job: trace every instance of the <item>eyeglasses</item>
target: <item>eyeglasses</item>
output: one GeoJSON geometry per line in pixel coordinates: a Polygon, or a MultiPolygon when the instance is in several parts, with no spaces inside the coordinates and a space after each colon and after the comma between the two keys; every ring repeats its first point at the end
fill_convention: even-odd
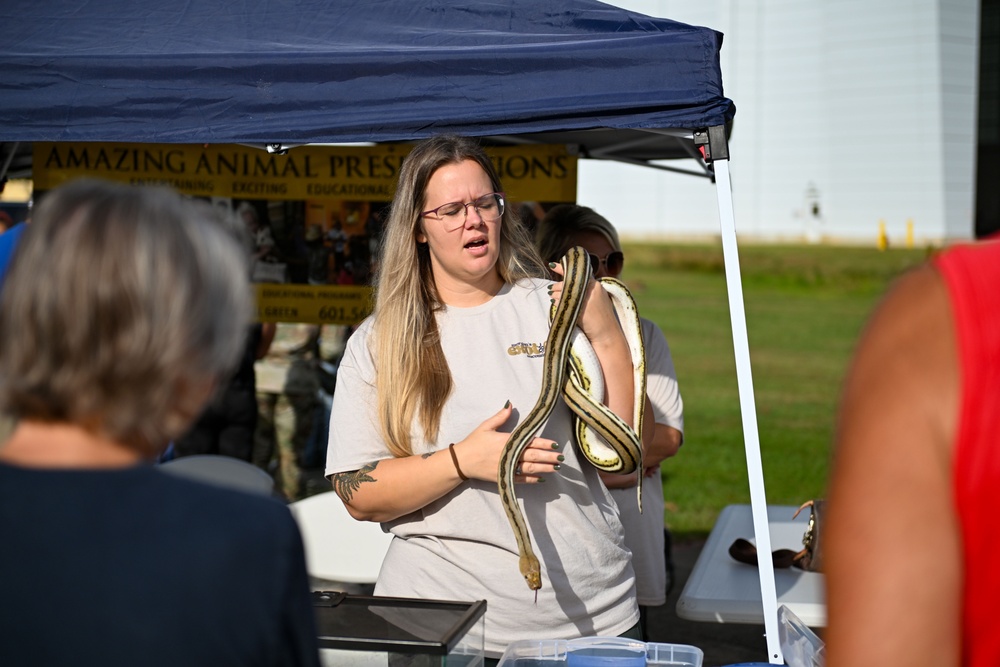
{"type": "Polygon", "coordinates": [[[597,256],[596,254],[588,253],[592,269],[595,274],[599,272],[601,264],[606,266],[608,274],[617,277],[623,269],[624,261],[624,255],[622,251],[612,251],[603,258],[597,256]]]}
{"type": "Polygon", "coordinates": [[[442,221],[445,231],[451,232],[463,226],[467,220],[469,206],[473,207],[483,222],[493,222],[500,219],[505,209],[504,193],[498,192],[484,195],[468,203],[458,202],[447,203],[428,211],[421,213],[421,217],[431,217],[442,221]]]}

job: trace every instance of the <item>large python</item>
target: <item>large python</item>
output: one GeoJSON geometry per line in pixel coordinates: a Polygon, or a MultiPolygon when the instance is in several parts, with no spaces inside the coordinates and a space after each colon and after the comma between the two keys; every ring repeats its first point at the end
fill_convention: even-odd
{"type": "Polygon", "coordinates": [[[635,304],[624,285],[615,279],[605,278],[598,281],[610,294],[632,354],[635,393],[633,421],[634,429],[603,404],[603,376],[595,353],[576,323],[584,302],[592,272],[587,252],[581,246],[570,249],[562,260],[564,272],[562,297],[550,312],[550,328],[545,345],[541,391],[534,407],[509,436],[499,462],[498,482],[500,498],[515,535],[519,552],[519,568],[529,588],[537,592],[541,587],[540,563],[533,551],[527,526],[514,493],[514,484],[518,461],[532,439],[548,418],[560,394],[577,417],[575,427],[576,442],[585,458],[598,469],[624,474],[638,471],[641,510],[642,447],[640,438],[645,400],[645,368],[642,335],[635,304]]]}

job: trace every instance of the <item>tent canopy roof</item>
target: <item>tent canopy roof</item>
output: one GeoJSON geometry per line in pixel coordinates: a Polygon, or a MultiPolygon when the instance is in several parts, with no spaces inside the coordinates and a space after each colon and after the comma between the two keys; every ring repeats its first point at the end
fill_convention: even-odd
{"type": "Polygon", "coordinates": [[[631,145],[627,155],[641,160],[684,156],[674,137],[659,134],[651,141],[632,141],[644,129],[688,130],[724,124],[733,119],[735,105],[723,95],[719,57],[722,35],[713,30],[631,12],[592,0],[546,3],[535,0],[425,0],[204,0],[154,5],[126,0],[6,0],[0,7],[5,36],[1,44],[0,141],[123,141],[127,142],[281,144],[405,141],[445,132],[496,137],[541,133],[545,140],[601,147],[631,145]],[[573,142],[555,132],[576,132],[573,142]]]}

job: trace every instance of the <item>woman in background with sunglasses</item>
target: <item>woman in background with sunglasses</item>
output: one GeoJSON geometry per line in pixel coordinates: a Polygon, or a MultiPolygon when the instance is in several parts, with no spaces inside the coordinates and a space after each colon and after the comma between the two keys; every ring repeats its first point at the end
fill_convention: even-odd
{"type": "MultiPolygon", "coordinates": [[[[655,425],[652,440],[644,439],[644,461],[643,491],[645,512],[639,513],[634,495],[635,475],[600,474],[618,504],[625,529],[626,544],[632,552],[644,640],[651,640],[646,634],[646,607],[664,605],[672,576],[669,535],[665,527],[662,514],[663,492],[660,463],[677,452],[683,440],[683,404],[669,347],[661,329],[649,319],[641,318],[646,357],[648,405],[646,414],[654,417],[655,425]]],[[[554,206],[540,222],[536,230],[536,246],[544,260],[557,261],[572,247],[581,246],[589,252],[595,278],[620,277],[624,262],[624,257],[616,230],[608,220],[590,208],[573,204],[554,206]]]]}
{"type": "MultiPolygon", "coordinates": [[[[326,472],[352,517],[381,522],[394,536],[382,565],[375,591],[378,595],[444,600],[487,600],[485,642],[487,656],[495,662],[511,641],[639,634],[634,576],[615,504],[594,468],[582,461],[572,444],[572,414],[561,400],[517,462],[516,490],[541,567],[542,589],[530,591],[519,570],[517,545],[498,492],[499,461],[510,432],[532,411],[541,391],[550,304],[561,295],[561,282],[551,282],[522,222],[506,205],[498,175],[489,157],[474,140],[444,135],[420,142],[404,160],[384,235],[373,315],[362,323],[349,340],[338,371],[332,410],[326,472]]],[[[607,292],[591,280],[578,325],[591,340],[609,382],[607,405],[631,424],[634,396],[630,353],[607,292]]]]}

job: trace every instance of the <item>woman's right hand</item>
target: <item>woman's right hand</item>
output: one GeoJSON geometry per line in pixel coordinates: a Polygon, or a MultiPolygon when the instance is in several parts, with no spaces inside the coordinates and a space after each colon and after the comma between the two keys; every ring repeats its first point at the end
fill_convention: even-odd
{"type": "MultiPolygon", "coordinates": [[[[498,477],[500,457],[510,434],[498,431],[509,419],[514,408],[509,402],[500,411],[488,418],[462,441],[455,443],[454,447],[460,468],[466,477],[488,481],[496,481],[498,477]]],[[[521,473],[514,476],[516,482],[537,483],[544,480],[544,475],[557,471],[564,458],[559,449],[559,444],[550,439],[535,437],[525,449],[518,463],[517,469],[521,473]]]]}

